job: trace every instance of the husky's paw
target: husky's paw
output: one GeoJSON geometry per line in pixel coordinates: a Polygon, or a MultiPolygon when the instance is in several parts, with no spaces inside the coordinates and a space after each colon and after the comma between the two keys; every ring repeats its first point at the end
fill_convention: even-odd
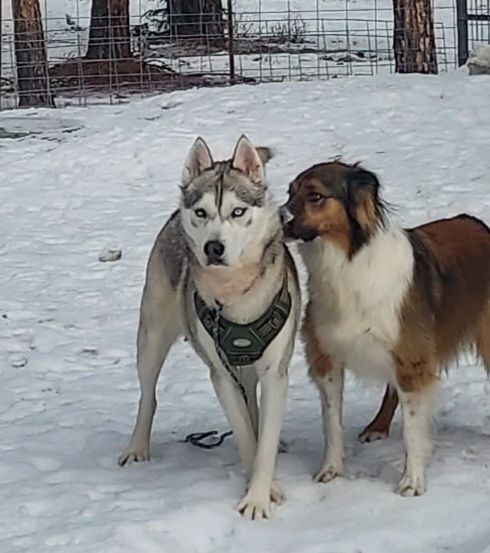
{"type": "Polygon", "coordinates": [[[130,464],[134,462],[142,462],[150,460],[149,445],[134,447],[130,446],[118,457],[118,464],[122,467],[130,464]]]}
{"type": "Polygon", "coordinates": [[[426,481],[425,476],[423,472],[419,473],[412,474],[405,472],[397,486],[396,493],[404,497],[411,497],[420,496],[424,494],[426,490],[426,481]]]}
{"type": "Polygon", "coordinates": [[[320,469],[314,476],[314,481],[317,482],[326,483],[343,474],[343,463],[338,461],[336,462],[328,462],[323,465],[320,469]]]}
{"type": "Polygon", "coordinates": [[[285,498],[285,496],[282,491],[280,487],[277,483],[273,481],[271,485],[270,494],[270,498],[272,502],[278,505],[282,504],[285,498]]]}
{"type": "Polygon", "coordinates": [[[272,503],[280,504],[284,500],[284,496],[279,486],[273,481],[269,493],[264,493],[263,488],[255,492],[251,487],[239,504],[237,508],[241,515],[250,520],[255,520],[268,519],[272,517],[272,503]]]}
{"type": "Polygon", "coordinates": [[[382,440],[387,439],[389,434],[386,430],[371,428],[367,427],[359,434],[358,438],[361,443],[370,443],[378,440],[382,440]]]}

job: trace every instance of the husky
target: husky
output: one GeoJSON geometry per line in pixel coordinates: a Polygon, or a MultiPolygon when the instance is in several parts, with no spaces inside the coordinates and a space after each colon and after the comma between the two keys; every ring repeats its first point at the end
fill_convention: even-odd
{"type": "Polygon", "coordinates": [[[129,445],[119,458],[119,465],[150,460],[150,434],[156,407],[156,384],[163,364],[171,346],[183,334],[209,368],[212,383],[235,437],[241,460],[249,476],[247,491],[238,505],[239,513],[250,519],[270,518],[272,502],[280,503],[284,496],[273,479],[288,385],[288,366],[293,351],[301,304],[297,272],[292,258],[283,241],[283,232],[278,210],[273,203],[267,189],[264,166],[271,156],[269,148],[256,148],[243,136],[237,141],[232,159],[225,161],[214,161],[209,148],[202,138],[197,138],[188,154],[182,174],[180,207],[172,215],[159,234],[150,255],[141,305],[137,344],[137,366],[141,392],[136,423],[129,445]],[[259,411],[257,392],[258,382],[261,390],[259,411]]]}

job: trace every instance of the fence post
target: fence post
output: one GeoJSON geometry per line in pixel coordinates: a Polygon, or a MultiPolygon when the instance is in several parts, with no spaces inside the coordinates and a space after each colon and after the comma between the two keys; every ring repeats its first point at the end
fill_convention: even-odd
{"type": "Polygon", "coordinates": [[[2,8],[3,2],[0,1],[0,112],[2,109],[2,93],[3,85],[2,81],[3,69],[3,61],[2,57],[3,47],[3,27],[2,8]]]}
{"type": "Polygon", "coordinates": [[[233,9],[232,0],[227,0],[227,4],[228,20],[228,43],[229,65],[229,72],[230,84],[235,84],[235,70],[234,47],[234,40],[233,17],[233,9]]]}
{"type": "Polygon", "coordinates": [[[458,66],[461,66],[465,64],[469,56],[468,31],[468,9],[467,0],[456,0],[457,18],[457,34],[458,62],[458,66]]]}
{"type": "Polygon", "coordinates": [[[0,2],[0,111],[2,111],[3,88],[3,83],[2,79],[3,71],[3,60],[2,56],[3,50],[3,15],[2,10],[3,2],[0,2]]]}

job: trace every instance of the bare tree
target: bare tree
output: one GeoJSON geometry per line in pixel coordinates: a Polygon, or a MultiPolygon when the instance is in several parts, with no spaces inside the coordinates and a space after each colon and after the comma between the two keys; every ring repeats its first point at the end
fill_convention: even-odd
{"type": "Polygon", "coordinates": [[[394,48],[396,72],[403,73],[411,73],[416,72],[433,74],[437,73],[437,61],[432,10],[430,0],[393,0],[394,14],[394,48]]]}
{"type": "Polygon", "coordinates": [[[47,58],[39,2],[38,0],[12,0],[12,8],[14,23],[14,43],[16,59],[17,78],[19,91],[19,107],[55,107],[54,100],[50,90],[47,58]]]}
{"type": "Polygon", "coordinates": [[[176,38],[195,39],[206,39],[206,41],[222,41],[224,37],[224,32],[225,24],[223,14],[223,9],[221,0],[168,0],[168,8],[170,32],[171,36],[176,38]]]}
{"type": "Polygon", "coordinates": [[[88,49],[85,58],[89,60],[122,60],[131,58],[130,32],[129,11],[129,0],[92,0],[90,28],[88,49]]]}

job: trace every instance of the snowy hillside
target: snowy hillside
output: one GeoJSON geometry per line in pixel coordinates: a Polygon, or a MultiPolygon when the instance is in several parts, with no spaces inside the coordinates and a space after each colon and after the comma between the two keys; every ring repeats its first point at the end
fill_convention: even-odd
{"type": "Polygon", "coordinates": [[[268,522],[254,523],[243,520],[233,509],[246,484],[233,439],[208,452],[181,442],[189,432],[228,429],[204,367],[185,342],[178,343],[164,368],[152,441],[152,462],[120,469],[115,462],[131,433],[138,395],[134,343],[145,264],[156,233],[177,204],[179,175],[185,153],[198,133],[205,137],[216,152],[227,157],[238,136],[245,132],[257,144],[271,145],[278,151],[267,172],[277,201],[284,200],[288,182],[308,165],[342,154],[347,162],[360,160],[383,179],[385,198],[397,207],[395,216],[407,226],[465,211],[490,222],[490,78],[454,73],[439,77],[399,76],[197,90],[169,94],[117,106],[0,113],[0,367],[0,552],[5,553],[236,553],[489,553],[490,548],[490,383],[481,367],[466,358],[444,378],[434,430],[436,451],[429,470],[429,492],[421,498],[404,499],[392,492],[403,465],[399,417],[387,442],[361,445],[355,436],[378,407],[383,388],[349,379],[345,404],[347,476],[324,486],[310,480],[323,450],[317,394],[309,380],[300,346],[291,367],[291,387],[283,435],[290,450],[279,456],[277,473],[288,499],[268,522]],[[99,263],[99,252],[109,245],[123,249],[120,262],[99,263]]]}

